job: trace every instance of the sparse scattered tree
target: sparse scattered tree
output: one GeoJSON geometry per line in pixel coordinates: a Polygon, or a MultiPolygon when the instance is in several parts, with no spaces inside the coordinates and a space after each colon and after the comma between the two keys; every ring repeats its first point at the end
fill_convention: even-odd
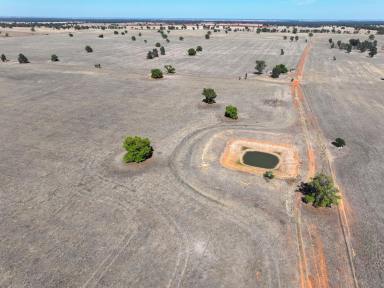
{"type": "Polygon", "coordinates": [[[159,69],[152,69],[151,72],[151,78],[155,79],[159,79],[163,78],[163,74],[161,70],[159,69]]]}
{"type": "Polygon", "coordinates": [[[158,42],[154,45],[159,48],[160,46],[161,48],[161,44],[158,42]]]}
{"type": "Polygon", "coordinates": [[[280,74],[283,74],[288,72],[288,70],[284,64],[278,64],[280,65],[276,65],[272,70],[272,72],[271,77],[274,78],[279,78],[280,74]]]}
{"type": "Polygon", "coordinates": [[[153,58],[154,57],[159,57],[158,51],[155,47],[152,51],[153,58]]]}
{"type": "Polygon", "coordinates": [[[58,56],[54,54],[52,55],[51,56],[51,61],[54,62],[58,62],[59,60],[58,56]]]}
{"type": "Polygon", "coordinates": [[[284,51],[285,50],[281,49],[280,55],[284,55],[284,51]]]}
{"type": "Polygon", "coordinates": [[[256,61],[256,65],[255,69],[256,69],[258,74],[262,74],[264,69],[267,67],[265,66],[267,66],[265,61],[263,60],[258,60],[256,61]]]}
{"type": "Polygon", "coordinates": [[[152,51],[149,51],[147,54],[147,59],[153,59],[154,57],[152,51]]]}
{"type": "Polygon", "coordinates": [[[131,39],[132,41],[136,41],[136,37],[134,36],[132,36],[131,39]]]}
{"type": "Polygon", "coordinates": [[[341,148],[345,146],[346,144],[345,140],[341,138],[337,138],[331,143],[338,148],[341,148]]]}
{"type": "Polygon", "coordinates": [[[185,40],[184,39],[184,37],[180,36],[179,39],[181,41],[185,40]]]}
{"type": "Polygon", "coordinates": [[[114,35],[118,35],[120,33],[118,31],[114,31],[114,35]]]}
{"type": "Polygon", "coordinates": [[[377,53],[377,48],[378,47],[375,46],[371,47],[371,48],[369,52],[369,55],[371,58],[375,56],[377,53]]]}
{"type": "Polygon", "coordinates": [[[7,59],[5,54],[2,54],[1,57],[1,61],[3,62],[7,62],[7,59]]]}
{"type": "Polygon", "coordinates": [[[238,112],[237,107],[230,105],[228,106],[226,106],[225,113],[225,117],[233,119],[238,119],[238,112]]]}
{"type": "Polygon", "coordinates": [[[202,52],[203,50],[202,46],[197,46],[196,51],[198,52],[202,52]]]}
{"type": "Polygon", "coordinates": [[[206,40],[210,39],[210,34],[207,33],[205,36],[205,39],[208,39],[206,40]]]}
{"type": "Polygon", "coordinates": [[[70,36],[68,37],[72,37],[75,36],[71,33],[67,34],[70,36]]]}
{"type": "Polygon", "coordinates": [[[101,34],[97,37],[102,38],[104,38],[104,36],[105,35],[101,34]]]}
{"type": "Polygon", "coordinates": [[[95,64],[94,67],[98,69],[101,69],[101,64],[95,64]]]}
{"type": "Polygon", "coordinates": [[[21,64],[25,64],[30,63],[26,56],[24,54],[20,53],[18,57],[18,62],[21,64]]]}
{"type": "Polygon", "coordinates": [[[341,198],[338,190],[334,185],[332,178],[322,173],[315,176],[309,183],[304,183],[299,187],[299,191],[303,193],[304,197],[303,198],[303,202],[312,204],[315,207],[331,207],[338,204],[341,198]]]}
{"type": "Polygon", "coordinates": [[[274,175],[272,171],[266,171],[263,175],[265,179],[270,180],[274,179],[275,176],[274,175]]]}
{"type": "Polygon", "coordinates": [[[188,51],[188,55],[191,56],[195,56],[196,54],[196,50],[194,48],[190,48],[188,51]]]}
{"type": "Polygon", "coordinates": [[[205,99],[202,101],[208,104],[211,104],[216,103],[215,100],[215,99],[217,96],[216,92],[211,88],[204,88],[203,91],[202,95],[205,96],[205,99]]]}
{"type": "Polygon", "coordinates": [[[127,137],[126,137],[123,143],[123,148],[125,148],[127,152],[124,157],[124,162],[127,163],[140,163],[152,157],[153,153],[153,147],[152,147],[149,139],[136,136],[134,137],[129,136],[127,137]]]}
{"type": "Polygon", "coordinates": [[[161,55],[165,55],[165,49],[162,45],[162,47],[160,47],[160,53],[161,55]]]}
{"type": "Polygon", "coordinates": [[[176,69],[172,66],[170,65],[165,65],[164,68],[166,69],[167,73],[171,74],[175,74],[176,73],[176,69]]]}
{"type": "Polygon", "coordinates": [[[374,40],[375,39],[375,35],[371,34],[370,36],[369,34],[369,40],[374,40]]]}
{"type": "Polygon", "coordinates": [[[91,48],[88,44],[85,48],[86,52],[88,53],[92,53],[93,51],[92,46],[91,48]]]}
{"type": "Polygon", "coordinates": [[[308,35],[309,37],[313,37],[314,35],[311,31],[308,35]]]}
{"type": "Polygon", "coordinates": [[[295,41],[298,41],[299,40],[299,36],[295,36],[295,41]]]}

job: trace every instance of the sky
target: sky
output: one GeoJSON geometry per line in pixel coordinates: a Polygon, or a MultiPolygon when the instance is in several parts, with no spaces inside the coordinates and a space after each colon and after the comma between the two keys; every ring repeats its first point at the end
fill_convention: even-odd
{"type": "Polygon", "coordinates": [[[272,19],[317,20],[384,20],[384,0],[236,0],[232,1],[224,0],[119,0],[68,0],[64,1],[58,0],[0,0],[0,17],[10,17],[14,16],[31,17],[110,18],[193,18],[216,19],[272,19]]]}

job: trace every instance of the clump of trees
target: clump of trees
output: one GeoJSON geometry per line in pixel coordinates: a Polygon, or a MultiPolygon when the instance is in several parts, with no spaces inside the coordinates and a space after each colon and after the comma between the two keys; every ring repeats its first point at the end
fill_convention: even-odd
{"type": "Polygon", "coordinates": [[[152,147],[149,139],[147,138],[142,138],[137,136],[131,137],[133,136],[129,136],[127,137],[126,137],[123,143],[123,147],[127,152],[124,157],[123,159],[125,163],[140,163],[152,157],[153,153],[153,147],[152,147]]]}
{"type": "Polygon", "coordinates": [[[59,60],[58,56],[56,54],[52,54],[54,55],[51,55],[51,61],[54,62],[58,62],[59,60]]]}
{"type": "Polygon", "coordinates": [[[170,65],[165,65],[164,68],[166,69],[167,73],[171,74],[175,74],[176,73],[176,69],[172,66],[170,65]]]}
{"type": "Polygon", "coordinates": [[[255,68],[257,72],[257,74],[262,74],[264,70],[267,66],[265,61],[263,60],[256,60],[256,66],[255,68]]]}
{"type": "Polygon", "coordinates": [[[191,56],[195,56],[196,54],[196,50],[194,48],[190,48],[188,51],[188,55],[191,56]]]}
{"type": "Polygon", "coordinates": [[[305,203],[311,204],[315,207],[331,207],[338,204],[341,198],[338,190],[335,186],[333,182],[332,178],[322,173],[318,173],[309,183],[304,183],[299,187],[299,191],[304,195],[302,199],[305,203]]]}
{"type": "MultiPolygon", "coordinates": [[[[349,39],[348,43],[345,43],[340,40],[337,41],[337,45],[339,49],[347,51],[347,53],[350,53],[353,49],[358,50],[362,53],[369,51],[368,55],[373,58],[377,53],[377,41],[373,39],[375,38],[370,37],[369,39],[374,41],[365,40],[360,42],[360,39],[349,39]]],[[[331,47],[332,49],[332,45],[331,43],[331,47]]],[[[375,35],[370,35],[373,36],[375,35]]]]}
{"type": "Polygon", "coordinates": [[[205,98],[204,97],[203,102],[208,103],[206,104],[211,104],[216,103],[215,100],[217,96],[216,92],[211,88],[204,88],[202,94],[205,98]]]}
{"type": "Polygon", "coordinates": [[[342,148],[342,147],[346,146],[346,143],[344,139],[340,138],[337,138],[331,143],[338,148],[342,148]]]}
{"type": "Polygon", "coordinates": [[[25,64],[30,63],[28,59],[24,54],[20,53],[18,56],[18,62],[21,64],[25,64]]]}
{"type": "Polygon", "coordinates": [[[226,106],[225,113],[225,117],[232,119],[238,119],[238,112],[237,107],[230,105],[228,106],[226,106]]]}
{"type": "Polygon", "coordinates": [[[151,72],[151,78],[155,79],[159,79],[163,78],[163,72],[159,69],[152,69],[151,72]]]}
{"type": "Polygon", "coordinates": [[[88,45],[85,47],[86,52],[88,53],[92,53],[93,51],[92,47],[88,45]]]}
{"type": "Polygon", "coordinates": [[[283,64],[278,64],[280,65],[276,65],[272,70],[272,72],[271,77],[274,78],[279,78],[280,74],[284,74],[288,72],[288,71],[287,67],[283,64]]]}

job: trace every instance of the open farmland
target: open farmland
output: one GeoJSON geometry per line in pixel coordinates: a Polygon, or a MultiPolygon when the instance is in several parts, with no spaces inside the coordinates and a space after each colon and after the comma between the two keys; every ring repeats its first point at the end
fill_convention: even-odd
{"type": "Polygon", "coordinates": [[[350,55],[329,47],[327,36],[315,36],[306,56],[305,51],[307,35],[299,34],[299,41],[283,40],[283,34],[241,32],[213,33],[210,41],[204,38],[205,30],[170,31],[168,44],[156,31],[129,30],[123,37],[108,30],[75,32],[72,39],[66,33],[0,38],[1,50],[11,61],[0,64],[0,220],[0,287],[312,287],[354,287],[356,274],[360,287],[380,287],[384,262],[381,180],[384,175],[380,168],[382,151],[380,130],[384,105],[382,95],[384,61],[382,52],[372,59],[355,52],[350,55]],[[299,156],[299,175],[296,179],[265,181],[263,177],[224,168],[219,162],[227,143],[234,139],[252,139],[295,147],[299,156]],[[337,181],[346,197],[342,208],[318,209],[301,204],[297,186],[312,176],[311,167],[331,173],[334,166],[337,181]],[[122,142],[126,135],[140,135],[150,138],[155,151],[151,159],[139,165],[124,165],[122,142]],[[285,64],[289,69],[295,68],[303,58],[304,76],[292,72],[278,80],[262,75],[253,75],[256,60],[266,60],[268,73],[277,64],[285,64]],[[176,73],[159,80],[150,79],[150,70],[168,65],[176,67],[176,73]],[[219,96],[211,107],[202,102],[202,89],[213,87],[219,96]],[[166,55],[150,60],[145,57],[158,41],[165,47],[166,55]],[[231,104],[239,108],[239,121],[224,118],[224,107],[231,104]],[[337,151],[329,143],[337,136],[347,139],[347,148],[337,151]],[[290,78],[299,78],[305,98],[295,103],[299,95],[290,78]],[[16,60],[19,53],[24,53],[32,63],[20,66],[16,60]],[[187,56],[187,49],[203,46],[203,51],[194,57],[187,56]],[[316,157],[316,166],[308,156],[308,143],[312,144],[316,157]],[[61,60],[53,63],[49,60],[53,53],[61,60]],[[95,52],[86,54],[85,45],[90,45],[95,52]],[[345,212],[349,220],[346,224],[340,214],[345,212]],[[247,73],[248,79],[238,80],[247,73]],[[93,68],[100,63],[103,69],[93,68]],[[321,133],[321,143],[316,136],[321,133]]]}

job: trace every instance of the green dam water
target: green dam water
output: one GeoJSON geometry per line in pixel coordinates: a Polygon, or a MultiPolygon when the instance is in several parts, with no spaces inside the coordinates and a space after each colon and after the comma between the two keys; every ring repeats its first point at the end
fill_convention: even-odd
{"type": "Polygon", "coordinates": [[[244,154],[243,159],[243,163],[247,165],[261,168],[266,169],[271,169],[275,168],[278,164],[279,162],[279,158],[272,154],[256,151],[249,151],[244,154]]]}

